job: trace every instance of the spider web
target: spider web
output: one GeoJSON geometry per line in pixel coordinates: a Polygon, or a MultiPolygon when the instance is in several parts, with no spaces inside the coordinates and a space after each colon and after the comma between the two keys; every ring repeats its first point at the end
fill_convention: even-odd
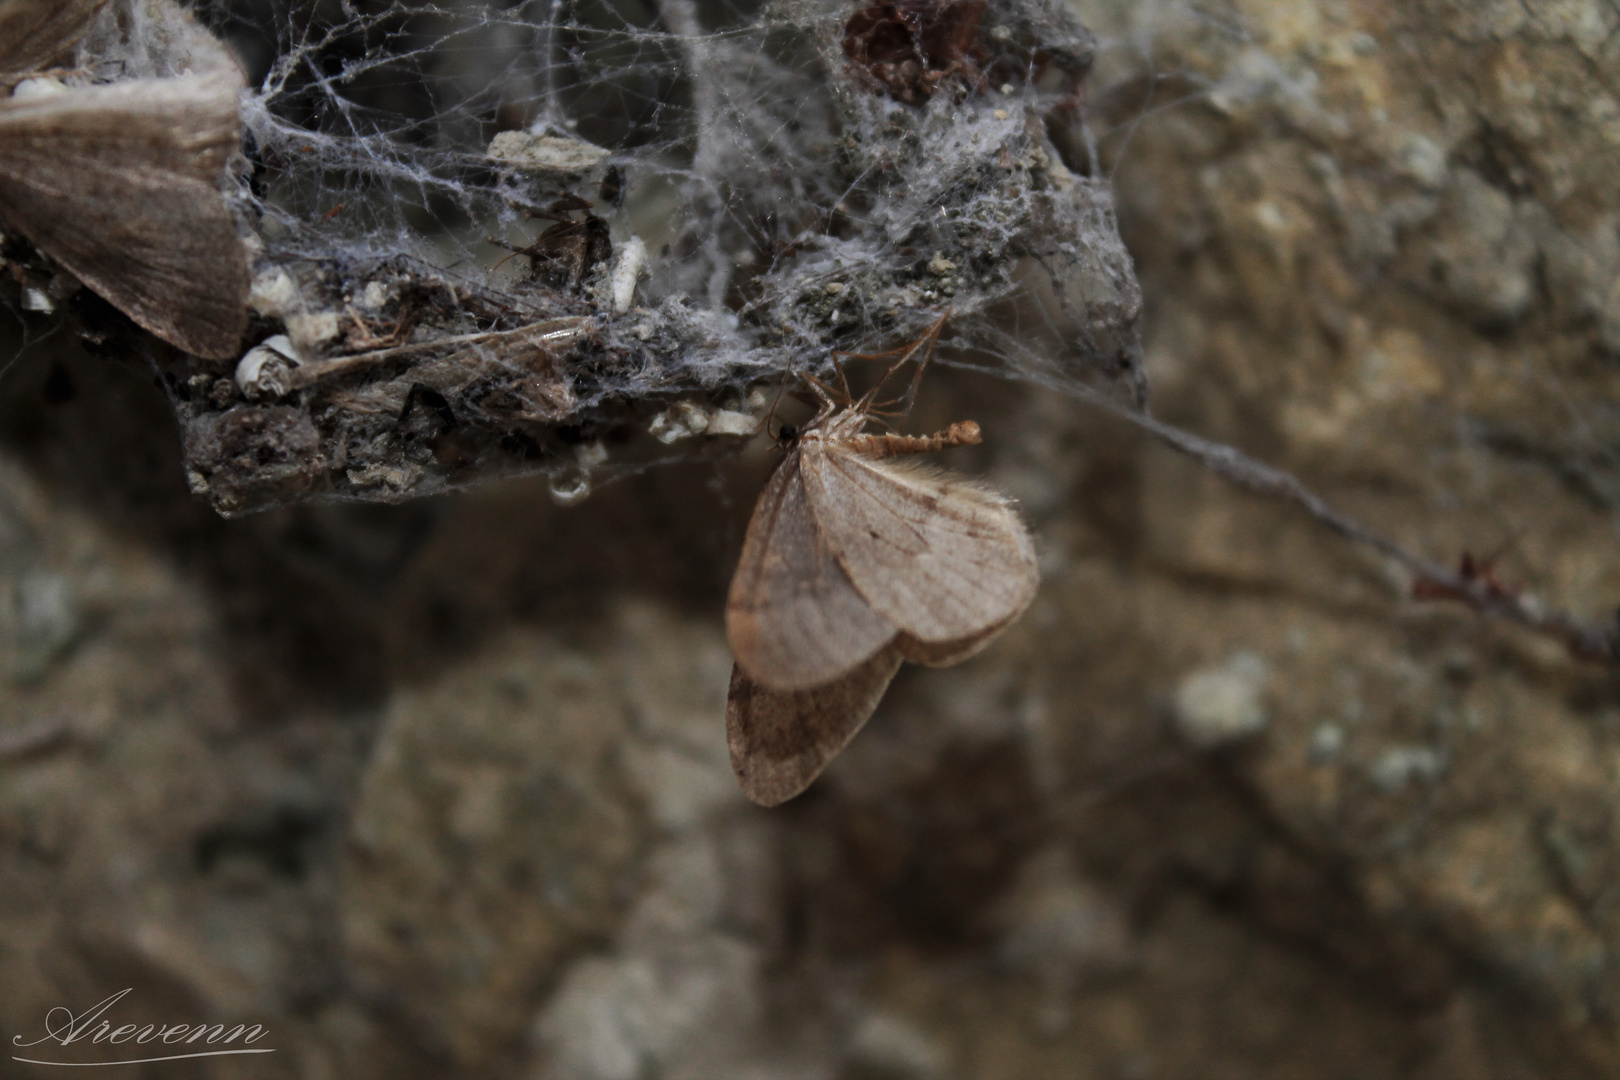
{"type": "Polygon", "coordinates": [[[288,334],[303,374],[233,390],[194,361],[162,360],[186,429],[193,485],[229,514],[313,496],[395,500],[536,469],[553,473],[565,502],[598,478],[676,456],[721,452],[758,426],[768,393],[792,372],[827,373],[834,350],[885,350],[914,339],[948,309],[947,350],[953,361],[1047,382],[1088,384],[1130,403],[1146,400],[1137,331],[1141,299],[1086,122],[1084,80],[1095,42],[1059,0],[906,0],[863,4],[822,0],[542,0],[505,5],[215,3],[201,13],[245,57],[254,82],[242,107],[251,175],[242,206],[259,239],[253,341],[288,334]],[[568,340],[543,359],[509,346],[527,325],[568,340]],[[318,378],[313,373],[362,352],[388,359],[318,378]]]}

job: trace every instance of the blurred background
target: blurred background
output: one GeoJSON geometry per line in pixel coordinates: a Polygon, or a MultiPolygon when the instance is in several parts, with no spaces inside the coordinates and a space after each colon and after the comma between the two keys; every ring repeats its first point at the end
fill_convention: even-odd
{"type": "MultiPolygon", "coordinates": [[[[1620,693],[1613,669],[1571,660],[1556,644],[1440,603],[1413,601],[1390,569],[1288,508],[1246,495],[1100,413],[1034,384],[939,368],[925,386],[913,429],[976,418],[987,444],[949,462],[1017,496],[1038,541],[1045,581],[1032,609],[989,651],[950,671],[904,669],[869,726],[806,796],[770,812],[742,800],[725,757],[723,596],[771,450],[631,475],[564,509],[537,478],[394,506],[297,505],[226,522],[188,493],[174,418],[150,371],[9,311],[1,328],[0,545],[0,1031],[35,1038],[51,1007],[85,1008],[128,986],[127,1021],[260,1023],[275,1054],[129,1067],[127,1076],[902,1080],[1233,1078],[1489,1080],[1620,1075],[1620,840],[1616,828],[1620,693]]],[[[1156,415],[1296,473],[1346,512],[1435,560],[1486,559],[1498,581],[1595,622],[1619,603],[1620,10],[1607,3],[1080,2],[1077,7],[1101,42],[1088,105],[1145,296],[1145,355],[1156,415]]],[[[296,11],[211,10],[261,72],[296,11]]]]}

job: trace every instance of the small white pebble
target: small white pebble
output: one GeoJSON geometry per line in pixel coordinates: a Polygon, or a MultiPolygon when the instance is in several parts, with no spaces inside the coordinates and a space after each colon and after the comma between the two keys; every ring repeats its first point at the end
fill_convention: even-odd
{"type": "Polygon", "coordinates": [[[23,289],[22,306],[24,310],[38,313],[51,314],[56,310],[55,304],[45,290],[34,286],[28,286],[23,289]]]}
{"type": "Polygon", "coordinates": [[[19,101],[44,98],[65,93],[68,88],[59,80],[48,76],[42,76],[22,80],[16,84],[12,92],[13,99],[19,101]]]}
{"type": "Polygon", "coordinates": [[[1261,698],[1270,672],[1266,662],[1253,652],[1239,651],[1221,663],[1202,668],[1188,675],[1177,688],[1174,699],[1174,719],[1179,732],[1194,746],[1207,749],[1248,738],[1264,730],[1268,722],[1261,698]]]}
{"type": "Polygon", "coordinates": [[[844,283],[835,281],[827,284],[823,287],[823,291],[828,295],[835,296],[843,293],[847,287],[844,283]]]}
{"type": "Polygon", "coordinates": [[[908,1080],[926,1080],[944,1075],[948,1069],[948,1059],[944,1050],[935,1040],[903,1018],[888,1013],[867,1013],[855,1030],[851,1039],[850,1056],[857,1065],[869,1071],[908,1080]]]}
{"type": "Polygon", "coordinates": [[[1430,190],[1436,190],[1442,187],[1447,179],[1449,168],[1446,152],[1437,142],[1421,134],[1413,133],[1405,139],[1398,152],[1398,163],[1402,171],[1430,190]]]}
{"type": "Polygon", "coordinates": [[[956,263],[944,257],[942,253],[935,252],[928,265],[930,272],[938,276],[945,276],[957,269],[956,263]]]}
{"type": "Polygon", "coordinates": [[[64,576],[48,572],[24,573],[14,584],[13,601],[17,635],[25,646],[35,649],[45,648],[54,650],[73,638],[78,630],[80,613],[77,594],[72,582],[64,576]]]}
{"type": "Polygon", "coordinates": [[[1436,749],[1420,746],[1402,746],[1386,749],[1374,762],[1370,771],[1373,781],[1388,794],[1399,794],[1413,781],[1432,782],[1443,773],[1446,763],[1444,755],[1436,749]]]}
{"type": "Polygon", "coordinates": [[[1309,739],[1307,750],[1309,760],[1314,764],[1326,764],[1336,759],[1341,752],[1346,740],[1346,734],[1343,727],[1330,721],[1323,721],[1316,726],[1309,739]]]}

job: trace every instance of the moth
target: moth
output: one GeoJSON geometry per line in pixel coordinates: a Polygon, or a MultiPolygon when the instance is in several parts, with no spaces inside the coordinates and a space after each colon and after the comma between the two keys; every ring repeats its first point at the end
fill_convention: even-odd
{"type": "Polygon", "coordinates": [[[30,74],[41,71],[62,58],[86,32],[90,24],[105,5],[106,0],[3,0],[0,4],[0,88],[8,90],[13,83],[30,74]]]}
{"type": "MultiPolygon", "coordinates": [[[[235,357],[246,328],[249,278],[246,252],[219,186],[228,155],[240,145],[237,99],[243,87],[242,74],[214,42],[219,54],[193,74],[61,89],[41,96],[0,98],[0,220],[148,331],[188,353],[211,358],[235,357]]],[[[46,64],[69,48],[101,4],[0,0],[0,70],[46,64]]]]}
{"type": "MultiPolygon", "coordinates": [[[[981,650],[1029,606],[1040,580],[1032,541],[1010,500],[984,486],[911,460],[912,455],[981,442],[979,425],[967,420],[925,437],[867,430],[877,413],[876,386],[858,401],[807,378],[819,408],[804,430],[783,432],[787,453],[770,476],[752,515],[727,601],[727,633],[735,658],[727,704],[727,735],[732,764],[745,796],[762,806],[778,805],[802,792],[869,719],[903,660],[939,667],[954,664],[981,650]]],[[[884,380],[937,338],[943,318],[890,369],[884,380]]]]}

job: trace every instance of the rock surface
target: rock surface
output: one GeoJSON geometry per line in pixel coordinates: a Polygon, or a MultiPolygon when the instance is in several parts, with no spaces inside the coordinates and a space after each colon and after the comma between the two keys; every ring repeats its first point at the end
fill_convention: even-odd
{"type": "MultiPolygon", "coordinates": [[[[531,482],[403,507],[308,507],[223,523],[188,498],[172,424],[146,373],[64,347],[23,351],[0,386],[0,1028],[31,1039],[56,1006],[80,1010],[128,986],[127,1021],[261,1023],[276,1054],[185,1064],[195,1076],[642,1078],[1405,1078],[1447,1080],[1608,1077],[1618,1074],[1620,685],[1542,640],[1406,594],[1407,582],[1289,510],[1249,497],[1114,423],[1038,389],[939,373],[923,391],[918,428],[972,415],[987,445],[953,463],[1018,495],[1042,546],[1043,590],[1029,614],[989,651],[954,670],[903,672],[873,722],[806,797],[767,813],[737,796],[724,753],[722,596],[766,458],[654,471],[561,511],[531,482]]],[[[1159,415],[1298,473],[1344,510],[1436,559],[1489,556],[1498,579],[1594,620],[1620,600],[1614,407],[1620,345],[1620,17],[1610,4],[1240,4],[1213,9],[1086,0],[1082,11],[1104,42],[1092,98],[1147,300],[1148,360],[1159,415]]]]}

